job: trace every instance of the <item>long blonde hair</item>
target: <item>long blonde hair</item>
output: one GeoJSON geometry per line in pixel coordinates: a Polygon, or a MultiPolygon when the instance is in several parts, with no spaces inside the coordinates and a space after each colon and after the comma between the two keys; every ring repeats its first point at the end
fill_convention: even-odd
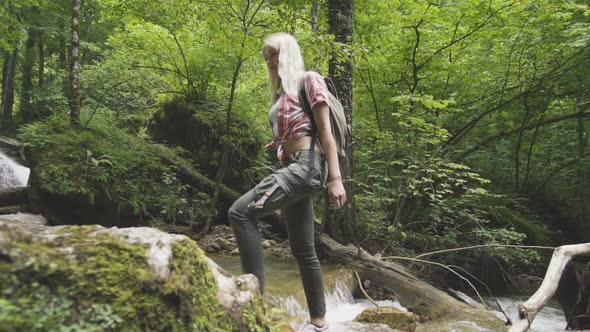
{"type": "Polygon", "coordinates": [[[299,90],[300,80],[304,77],[305,73],[304,64],[299,45],[294,37],[289,34],[280,32],[269,35],[265,40],[263,48],[263,55],[266,55],[271,48],[278,52],[278,70],[274,71],[269,68],[268,72],[270,84],[270,99],[272,104],[277,99],[280,94],[280,88],[288,95],[297,95],[299,90]]]}

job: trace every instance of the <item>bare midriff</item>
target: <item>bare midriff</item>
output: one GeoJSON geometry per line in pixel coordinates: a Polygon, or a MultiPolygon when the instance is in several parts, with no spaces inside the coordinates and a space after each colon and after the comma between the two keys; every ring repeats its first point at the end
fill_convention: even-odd
{"type": "MultiPolygon", "coordinates": [[[[304,136],[297,139],[292,139],[287,141],[283,144],[283,148],[286,156],[290,155],[300,150],[309,150],[310,148],[312,137],[310,136],[304,136]]],[[[322,152],[321,146],[319,144],[319,139],[316,138],[315,151],[322,152]]]]}

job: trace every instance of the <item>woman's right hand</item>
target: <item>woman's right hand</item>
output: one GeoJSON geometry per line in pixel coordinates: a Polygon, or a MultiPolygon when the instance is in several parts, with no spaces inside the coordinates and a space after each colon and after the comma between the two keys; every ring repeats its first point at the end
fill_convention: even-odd
{"type": "Polygon", "coordinates": [[[338,209],[342,207],[345,203],[347,199],[346,192],[343,185],[342,180],[340,178],[329,181],[327,185],[328,187],[328,194],[331,207],[338,209]]]}

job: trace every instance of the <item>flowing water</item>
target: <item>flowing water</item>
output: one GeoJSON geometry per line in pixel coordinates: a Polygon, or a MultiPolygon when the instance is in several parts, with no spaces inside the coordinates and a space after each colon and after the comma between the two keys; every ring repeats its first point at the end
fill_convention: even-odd
{"type": "Polygon", "coordinates": [[[29,169],[25,167],[20,165],[6,155],[0,150],[0,189],[4,189],[9,188],[26,186],[27,184],[30,171],[29,169]]]}
{"type": "MultiPolygon", "coordinates": [[[[271,316],[285,314],[289,325],[284,331],[296,330],[309,319],[307,309],[299,275],[295,261],[282,259],[268,255],[265,259],[265,272],[266,286],[265,301],[269,304],[271,316]]],[[[364,310],[374,306],[367,300],[353,299],[351,293],[356,283],[352,275],[337,265],[321,264],[326,286],[327,319],[330,323],[333,331],[351,332],[364,331],[395,331],[381,324],[369,325],[353,322],[354,318],[364,310]]],[[[562,331],[566,325],[563,313],[556,302],[551,302],[542,309],[533,322],[530,332],[549,332],[562,331]]],[[[459,319],[455,321],[449,321],[441,322],[440,328],[425,325],[427,331],[481,332],[486,331],[493,331],[484,326],[480,326],[472,322],[459,319]]],[[[233,256],[214,254],[207,254],[220,266],[235,275],[241,274],[241,268],[238,256],[233,256]]],[[[514,321],[517,313],[516,305],[525,301],[526,297],[499,297],[498,300],[514,321]]],[[[406,310],[398,302],[388,301],[378,301],[380,306],[391,306],[406,310]]],[[[487,298],[488,306],[496,309],[495,298],[487,298]]],[[[494,311],[501,320],[506,320],[500,311],[494,311]]]]}
{"type": "MultiPolygon", "coordinates": [[[[556,301],[550,301],[536,316],[532,324],[530,331],[533,332],[544,332],[563,331],[566,326],[566,322],[562,309],[556,301]]],[[[509,315],[514,322],[517,317],[517,305],[527,300],[527,297],[498,297],[497,299],[501,304],[508,315],[509,315]]],[[[504,315],[499,312],[495,312],[498,317],[505,320],[504,315]]],[[[494,306],[494,304],[490,302],[490,306],[494,306]]]]}
{"type": "MultiPolygon", "coordinates": [[[[268,255],[265,259],[265,301],[269,304],[271,317],[284,315],[283,320],[286,322],[283,331],[296,331],[309,320],[305,299],[297,266],[294,260],[281,259],[268,255]]],[[[326,318],[330,323],[331,331],[372,332],[390,332],[394,330],[383,324],[365,324],[353,322],[354,318],[367,308],[375,306],[367,300],[354,300],[351,293],[356,281],[351,273],[337,265],[323,265],[322,269],[326,286],[326,299],[327,313],[326,318]]],[[[223,268],[235,275],[241,274],[240,257],[214,254],[207,255],[223,268]]],[[[406,311],[398,302],[390,301],[376,301],[381,306],[387,306],[396,307],[406,311]]]]}

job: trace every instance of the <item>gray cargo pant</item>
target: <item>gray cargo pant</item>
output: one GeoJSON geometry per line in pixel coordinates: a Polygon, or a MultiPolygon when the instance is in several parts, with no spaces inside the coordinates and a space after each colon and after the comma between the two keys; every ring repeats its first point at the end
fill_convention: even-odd
{"type": "Polygon", "coordinates": [[[264,268],[262,244],[256,225],[258,219],[281,208],[286,221],[291,251],[297,261],[311,317],[316,318],[324,317],[326,310],[321,267],[315,251],[314,240],[314,214],[312,197],[314,192],[318,191],[324,183],[327,175],[323,154],[306,150],[301,150],[288,157],[286,165],[264,179],[256,186],[237,200],[229,210],[228,214],[238,245],[243,273],[252,273],[257,277],[260,285],[261,292],[264,292],[264,268]],[[314,153],[314,167],[310,172],[310,153],[314,153]]]}

